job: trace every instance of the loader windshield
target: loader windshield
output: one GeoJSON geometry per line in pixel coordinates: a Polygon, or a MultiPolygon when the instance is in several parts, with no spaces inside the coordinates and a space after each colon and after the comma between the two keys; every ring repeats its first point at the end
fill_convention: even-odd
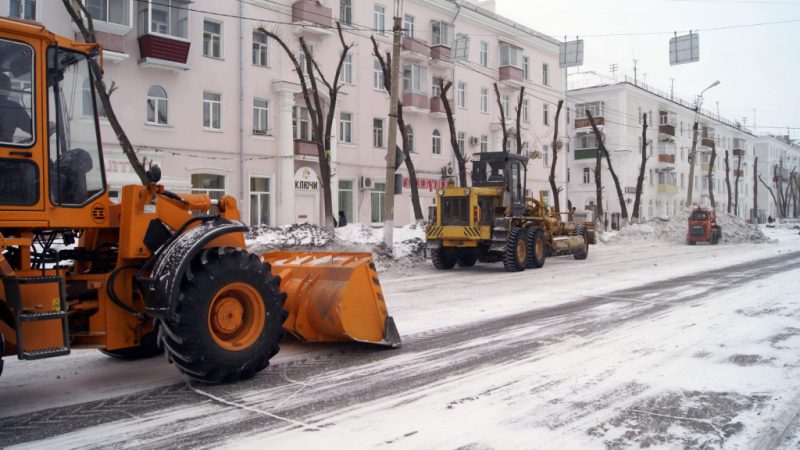
{"type": "Polygon", "coordinates": [[[53,204],[70,205],[83,205],[103,192],[105,187],[99,143],[98,118],[92,74],[86,54],[62,48],[50,47],[47,54],[48,66],[47,78],[48,88],[49,156],[50,196],[53,204]]]}
{"type": "Polygon", "coordinates": [[[33,144],[34,140],[33,123],[33,97],[32,93],[33,79],[34,53],[31,47],[23,43],[0,39],[0,145],[27,147],[33,144]]]}

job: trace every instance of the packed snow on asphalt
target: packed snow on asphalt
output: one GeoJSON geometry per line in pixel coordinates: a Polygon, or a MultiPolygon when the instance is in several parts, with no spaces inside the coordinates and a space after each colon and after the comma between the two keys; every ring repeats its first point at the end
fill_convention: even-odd
{"type": "Polygon", "coordinates": [[[360,344],[305,344],[287,340],[268,368],[253,379],[233,385],[207,386],[187,382],[162,357],[125,363],[92,351],[76,351],[67,357],[36,361],[7,359],[0,385],[0,447],[23,448],[164,447],[295,448],[630,448],[799,448],[800,444],[800,240],[797,229],[756,227],[722,215],[723,241],[718,245],[685,246],[686,215],[655,220],[602,234],[584,262],[567,257],[548,258],[544,268],[509,274],[497,263],[437,272],[424,257],[424,228],[415,225],[396,229],[392,250],[382,244],[382,231],[355,223],[331,233],[308,225],[253,230],[247,238],[251,251],[283,249],[374,252],[387,305],[403,339],[403,348],[388,351],[360,344]]]}

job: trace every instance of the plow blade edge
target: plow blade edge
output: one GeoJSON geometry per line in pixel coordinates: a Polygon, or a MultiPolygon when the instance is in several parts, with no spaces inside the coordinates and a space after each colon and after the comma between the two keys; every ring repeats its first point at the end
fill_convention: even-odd
{"type": "Polygon", "coordinates": [[[284,307],[289,314],[282,327],[302,340],[316,342],[357,341],[395,347],[400,346],[400,338],[392,317],[388,315],[386,305],[371,253],[301,252],[271,252],[262,255],[261,259],[272,266],[272,274],[281,277],[280,290],[288,295],[284,307]]]}

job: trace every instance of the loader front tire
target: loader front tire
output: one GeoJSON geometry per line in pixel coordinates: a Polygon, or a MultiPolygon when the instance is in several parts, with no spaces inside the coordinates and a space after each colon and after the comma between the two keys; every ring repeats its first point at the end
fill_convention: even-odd
{"type": "Polygon", "coordinates": [[[527,230],[527,236],[529,247],[528,251],[529,255],[526,265],[527,268],[542,268],[546,259],[546,251],[542,231],[534,227],[527,230]]]}
{"type": "Polygon", "coordinates": [[[503,260],[505,270],[511,272],[517,272],[525,270],[528,259],[528,251],[529,245],[526,236],[526,230],[519,227],[514,227],[509,233],[506,244],[506,248],[503,260]]]}
{"type": "Polygon", "coordinates": [[[461,267],[471,267],[475,265],[478,260],[479,255],[477,249],[465,248],[460,249],[457,257],[457,264],[461,267]]]}
{"type": "Polygon", "coordinates": [[[162,321],[159,332],[159,341],[169,360],[191,379],[209,384],[215,384],[249,378],[268,366],[270,358],[278,352],[278,344],[284,334],[282,326],[287,314],[282,308],[286,295],[278,290],[280,279],[271,274],[269,265],[262,263],[258,257],[243,250],[231,248],[212,248],[205,250],[191,262],[182,281],[178,302],[174,312],[169,319],[162,321]]]}
{"type": "Polygon", "coordinates": [[[584,241],[583,246],[580,250],[573,254],[574,260],[584,260],[587,258],[589,250],[589,239],[585,225],[579,225],[572,231],[573,236],[582,236],[584,241]]]}
{"type": "Polygon", "coordinates": [[[438,270],[448,270],[452,269],[455,265],[457,260],[455,253],[452,249],[448,248],[439,248],[437,249],[433,249],[431,253],[431,257],[434,267],[438,270]]]}

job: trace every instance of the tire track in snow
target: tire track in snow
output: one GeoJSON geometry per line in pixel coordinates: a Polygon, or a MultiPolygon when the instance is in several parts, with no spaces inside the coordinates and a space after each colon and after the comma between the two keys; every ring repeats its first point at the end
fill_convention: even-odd
{"type": "Polygon", "coordinates": [[[169,386],[106,400],[53,409],[0,420],[0,447],[58,436],[68,430],[87,435],[83,445],[136,445],[143,448],[172,447],[183,444],[211,446],[224,442],[233,435],[245,436],[266,431],[293,429],[283,421],[238,409],[226,402],[266,411],[279,416],[323,428],[335,425],[335,415],[373,407],[397,406],[425,396],[427,392],[488,368],[539,358],[542,347],[568,336],[592,337],[622,323],[642,319],[688,303],[701,302],[711,294],[736,288],[770,273],[800,269],[800,253],[789,253],[766,259],[654,282],[549,307],[536,309],[510,316],[404,336],[404,346],[398,350],[384,350],[362,345],[338,345],[327,349],[325,354],[273,365],[251,381],[225,386],[203,387],[204,391],[222,399],[209,413],[196,417],[182,417],[179,425],[172,427],[155,426],[135,429],[113,441],[97,441],[92,429],[100,424],[121,423],[153,414],[165,408],[210,402],[182,384],[169,386]],[[220,420],[225,425],[215,426],[214,415],[227,416],[235,415],[238,420],[220,420]]]}

